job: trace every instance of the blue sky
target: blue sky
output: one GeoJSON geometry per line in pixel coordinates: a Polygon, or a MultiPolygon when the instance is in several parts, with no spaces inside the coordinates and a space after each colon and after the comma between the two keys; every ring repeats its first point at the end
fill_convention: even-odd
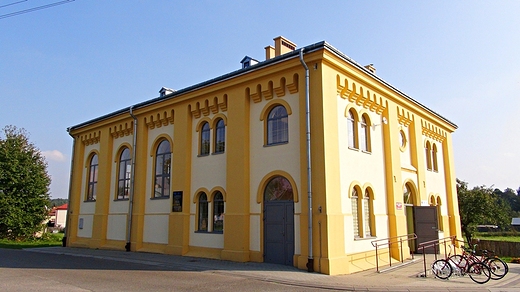
{"type": "Polygon", "coordinates": [[[472,185],[493,186],[500,189],[520,187],[520,132],[518,128],[520,124],[520,1],[160,1],[114,0],[108,1],[78,0],[53,7],[11,17],[1,17],[13,12],[53,3],[60,0],[31,0],[8,6],[18,0],[0,0],[0,126],[13,125],[28,130],[31,140],[46,156],[52,178],[51,198],[67,198],[72,140],[66,128],[142,101],[157,97],[160,87],[179,89],[240,69],[240,60],[246,55],[264,61],[264,47],[273,44],[272,38],[283,35],[301,47],[324,40],[362,65],[373,63],[380,77],[459,126],[453,136],[456,176],[472,185]]]}

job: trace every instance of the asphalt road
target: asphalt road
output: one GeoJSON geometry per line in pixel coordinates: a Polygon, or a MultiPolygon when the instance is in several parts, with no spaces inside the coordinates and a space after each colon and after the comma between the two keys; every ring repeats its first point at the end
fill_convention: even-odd
{"type": "Polygon", "coordinates": [[[207,271],[194,271],[177,267],[168,267],[149,264],[118,261],[92,257],[81,257],[59,254],[36,253],[22,250],[8,249],[0,249],[0,291],[111,291],[220,291],[323,291],[318,289],[291,286],[207,271]]]}

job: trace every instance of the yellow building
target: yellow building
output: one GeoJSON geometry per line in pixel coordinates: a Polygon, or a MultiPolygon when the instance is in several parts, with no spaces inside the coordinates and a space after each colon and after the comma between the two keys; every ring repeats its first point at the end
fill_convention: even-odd
{"type": "MultiPolygon", "coordinates": [[[[274,46],[265,47],[266,60],[261,62],[246,56],[241,69],[181,90],[161,89],[160,96],[71,127],[67,130],[74,140],[66,244],[73,247],[112,249],[214,258],[243,262],[249,261],[278,263],[327,274],[345,274],[376,267],[373,241],[416,233],[418,242],[451,236],[461,237],[456,191],[451,133],[456,129],[455,125],[378,77],[372,65],[361,66],[325,41],[300,48],[286,38],[276,37],[274,46]]],[[[405,256],[415,249],[416,242],[405,243],[405,256]]],[[[400,260],[400,253],[392,251],[393,258],[400,260]]]]}

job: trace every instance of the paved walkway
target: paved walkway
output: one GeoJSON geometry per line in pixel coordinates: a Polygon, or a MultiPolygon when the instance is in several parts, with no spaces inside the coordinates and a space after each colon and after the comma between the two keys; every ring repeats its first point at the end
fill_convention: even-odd
{"type": "MultiPolygon", "coordinates": [[[[457,277],[453,276],[448,280],[439,280],[430,275],[426,277],[417,276],[423,273],[424,267],[422,260],[382,273],[377,273],[374,269],[349,275],[331,276],[299,270],[290,266],[261,263],[239,263],[227,261],[199,258],[147,253],[60,247],[26,249],[26,251],[68,255],[83,257],[92,257],[102,259],[137,263],[185,270],[227,274],[264,281],[279,283],[295,286],[314,288],[336,291],[433,291],[437,292],[450,291],[459,291],[520,292],[520,264],[509,264],[510,271],[503,279],[496,281],[491,280],[487,283],[482,285],[475,283],[468,277],[457,277]]],[[[432,263],[433,255],[427,257],[427,268],[432,263]]]]}

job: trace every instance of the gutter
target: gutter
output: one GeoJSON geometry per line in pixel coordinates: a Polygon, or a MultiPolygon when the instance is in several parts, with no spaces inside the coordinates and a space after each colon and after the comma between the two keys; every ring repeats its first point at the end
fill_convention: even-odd
{"type": "Polygon", "coordinates": [[[307,181],[308,203],[308,259],[307,266],[308,272],[314,272],[313,255],[313,226],[312,193],[312,187],[311,156],[310,123],[310,104],[309,81],[309,69],[303,59],[304,48],[302,48],[299,55],[301,63],[305,69],[305,90],[306,112],[306,146],[307,154],[306,152],[307,162],[307,181]]]}
{"type": "Polygon", "coordinates": [[[71,199],[73,175],[74,164],[74,160],[75,148],[76,140],[73,135],[70,134],[70,128],[67,128],[67,131],[69,134],[73,139],[72,152],[71,159],[70,174],[69,183],[68,198],[68,202],[67,215],[65,228],[64,232],[64,236],[62,240],[62,246],[65,247],[67,246],[67,239],[69,231],[68,232],[69,229],[71,218],[70,214],[72,213],[72,208],[71,199]]]}
{"type": "Polygon", "coordinates": [[[135,184],[135,167],[136,153],[137,131],[137,118],[133,115],[133,111],[134,105],[129,108],[129,113],[131,117],[132,117],[134,121],[133,126],[132,158],[131,171],[131,178],[130,195],[129,202],[128,219],[127,223],[126,242],[125,248],[127,252],[131,250],[131,231],[132,227],[133,207],[134,194],[135,184]]]}

